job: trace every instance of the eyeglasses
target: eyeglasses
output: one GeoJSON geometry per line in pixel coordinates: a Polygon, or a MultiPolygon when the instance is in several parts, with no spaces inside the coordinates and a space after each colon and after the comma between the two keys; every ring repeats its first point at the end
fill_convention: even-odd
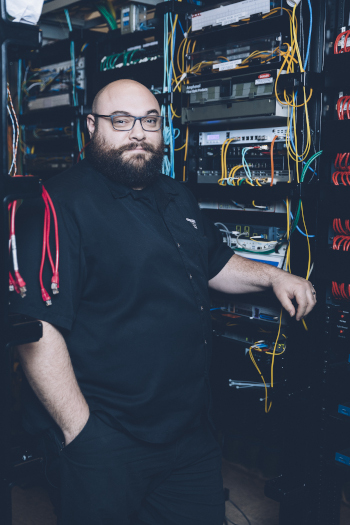
{"type": "Polygon", "coordinates": [[[164,117],[160,116],[154,116],[152,115],[140,117],[129,116],[115,115],[101,115],[92,113],[93,116],[97,117],[106,118],[110,118],[113,128],[118,131],[128,131],[132,130],[134,126],[136,121],[139,120],[143,130],[149,132],[156,132],[162,128],[163,122],[164,117]]]}

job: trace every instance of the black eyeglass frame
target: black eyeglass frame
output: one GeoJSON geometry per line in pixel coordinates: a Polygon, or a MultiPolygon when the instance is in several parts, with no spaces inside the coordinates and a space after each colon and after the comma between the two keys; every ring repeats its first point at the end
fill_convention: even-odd
{"type": "Polygon", "coordinates": [[[158,115],[153,115],[156,117],[161,119],[161,125],[158,129],[154,130],[145,130],[142,124],[142,119],[150,117],[152,117],[152,115],[137,117],[130,115],[119,115],[115,114],[111,115],[101,115],[99,114],[91,113],[92,116],[97,117],[106,118],[110,118],[111,120],[112,126],[115,131],[131,131],[135,125],[135,124],[138,119],[142,128],[145,132],[156,132],[161,130],[163,126],[164,120],[165,117],[158,115]],[[130,117],[134,119],[134,123],[130,129],[118,129],[113,126],[113,118],[118,116],[123,117],[130,117]]]}

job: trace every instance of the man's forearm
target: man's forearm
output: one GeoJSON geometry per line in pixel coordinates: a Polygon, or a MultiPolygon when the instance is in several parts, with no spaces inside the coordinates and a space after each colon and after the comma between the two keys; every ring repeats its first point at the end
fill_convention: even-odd
{"type": "Polygon", "coordinates": [[[38,342],[19,346],[18,349],[22,365],[29,383],[39,399],[62,430],[67,444],[82,430],[89,416],[89,408],[80,389],[75,376],[65,341],[60,332],[48,323],[43,322],[43,336],[38,342]]]}
{"type": "Polygon", "coordinates": [[[225,293],[240,294],[263,291],[272,287],[273,282],[279,275],[279,273],[283,274],[284,272],[273,267],[267,264],[258,263],[235,254],[232,257],[218,275],[209,281],[209,287],[225,293]]]}
{"type": "Polygon", "coordinates": [[[209,281],[209,286],[218,291],[231,294],[239,294],[263,291],[271,288],[282,305],[289,313],[292,317],[296,314],[296,319],[299,320],[309,313],[316,304],[316,293],[311,283],[300,277],[266,264],[260,263],[246,259],[235,254],[215,277],[209,281]],[[292,302],[294,298],[298,305],[297,313],[292,302]]]}

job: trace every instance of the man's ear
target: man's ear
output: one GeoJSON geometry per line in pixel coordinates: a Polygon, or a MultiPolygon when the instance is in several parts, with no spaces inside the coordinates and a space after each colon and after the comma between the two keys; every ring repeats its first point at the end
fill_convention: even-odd
{"type": "Polygon", "coordinates": [[[95,129],[95,119],[93,115],[92,114],[88,114],[90,115],[87,115],[87,126],[90,138],[91,140],[93,133],[94,135],[95,129]]]}

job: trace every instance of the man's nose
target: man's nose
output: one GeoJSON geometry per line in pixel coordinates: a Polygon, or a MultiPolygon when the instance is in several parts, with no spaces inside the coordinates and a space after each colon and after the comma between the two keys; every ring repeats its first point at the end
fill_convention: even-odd
{"type": "Polygon", "coordinates": [[[141,120],[136,120],[134,126],[131,131],[130,134],[130,138],[134,138],[137,140],[142,140],[146,138],[145,132],[142,127],[141,124],[141,120]]]}

